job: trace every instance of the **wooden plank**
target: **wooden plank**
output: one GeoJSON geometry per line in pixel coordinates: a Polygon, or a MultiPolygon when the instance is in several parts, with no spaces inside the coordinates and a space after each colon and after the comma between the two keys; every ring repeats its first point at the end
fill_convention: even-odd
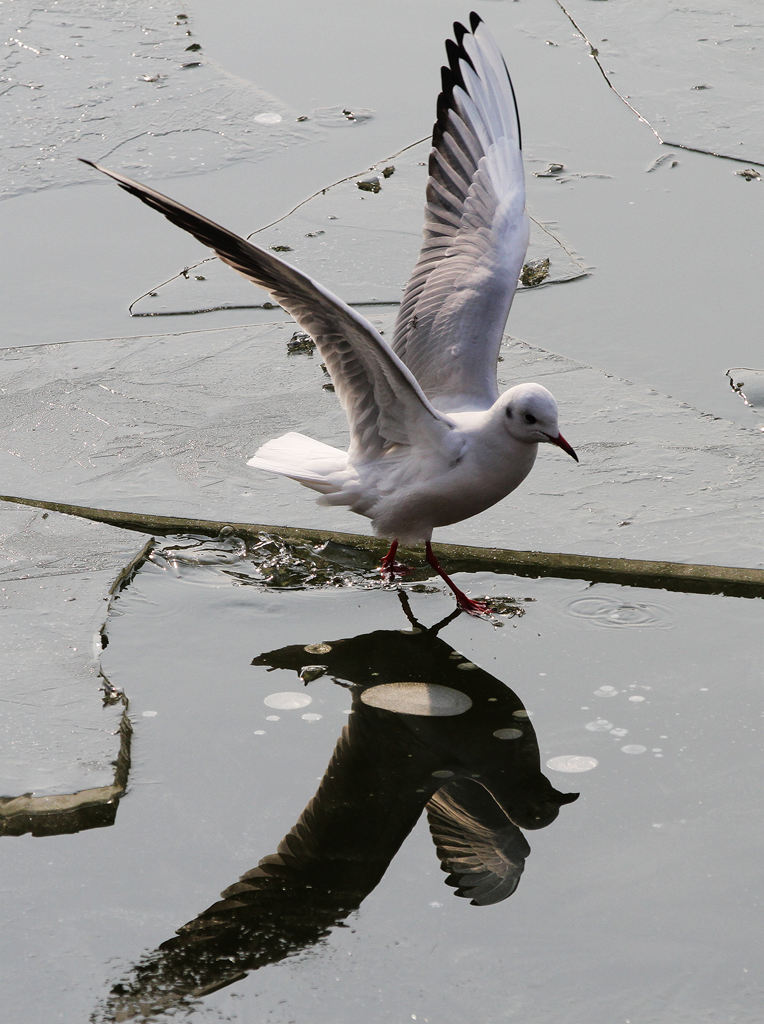
{"type": "MultiPolygon", "coordinates": [[[[488,571],[522,576],[570,578],[648,588],[752,598],[764,596],[764,570],[756,568],[634,559],[619,557],[505,549],[448,544],[433,545],[437,556],[447,562],[450,571],[488,571]]],[[[42,508],[147,534],[162,536],[193,533],[214,536],[226,529],[247,540],[266,533],[288,541],[347,546],[362,550],[377,558],[384,554],[388,544],[383,540],[359,534],[272,525],[141,514],[80,506],[44,500],[0,495],[0,500],[42,508]]],[[[412,550],[398,549],[401,556],[416,560],[422,554],[412,550]]]]}

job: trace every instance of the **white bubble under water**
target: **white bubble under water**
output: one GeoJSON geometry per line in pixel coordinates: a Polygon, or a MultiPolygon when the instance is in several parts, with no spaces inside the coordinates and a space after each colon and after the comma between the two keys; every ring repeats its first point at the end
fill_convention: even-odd
{"type": "Polygon", "coordinates": [[[592,770],[598,766],[598,760],[594,757],[582,755],[560,755],[546,760],[546,767],[554,771],[566,773],[580,773],[592,770]]]}
{"type": "Polygon", "coordinates": [[[614,728],[614,723],[611,722],[603,718],[598,718],[585,724],[585,729],[589,731],[600,732],[598,731],[609,732],[614,728]]]}
{"type": "Polygon", "coordinates": [[[264,698],[265,705],[272,708],[280,710],[296,710],[307,706],[312,703],[312,697],[305,693],[289,691],[272,693],[264,698]]]}
{"type": "Polygon", "coordinates": [[[464,693],[455,689],[437,684],[403,681],[394,683],[382,684],[365,690],[361,695],[362,702],[370,706],[401,714],[432,717],[446,717],[461,715],[472,707],[472,700],[464,693]]]}
{"type": "Polygon", "coordinates": [[[498,739],[503,740],[509,740],[521,738],[524,735],[521,729],[509,727],[507,728],[501,728],[494,731],[492,735],[498,739]]]}

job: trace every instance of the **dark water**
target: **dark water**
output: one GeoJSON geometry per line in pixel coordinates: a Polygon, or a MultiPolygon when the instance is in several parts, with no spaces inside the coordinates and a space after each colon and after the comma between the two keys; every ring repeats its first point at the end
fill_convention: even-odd
{"type": "Polygon", "coordinates": [[[26,955],[11,985],[11,1006],[29,1019],[131,1019],[137,1008],[183,1006],[193,1019],[274,1019],[456,1020],[470,1011],[486,1021],[513,1019],[604,1021],[615,1019],[755,1019],[758,915],[749,897],[758,876],[759,818],[751,814],[761,757],[756,735],[761,664],[749,645],[760,614],[758,602],[490,576],[462,577],[470,592],[509,599],[502,627],[452,615],[447,594],[381,590],[358,571],[329,566],[335,585],[293,589],[261,582],[271,569],[263,557],[201,566],[173,546],[147,563],[113,607],[103,665],[111,683],[128,693],[134,730],[129,786],[112,828],[45,840],[24,838],[6,850],[5,901],[13,920],[24,923],[26,955]],[[57,953],[42,990],[39,1017],[24,1012],[35,964],[48,959],[52,941],[57,953]]]}

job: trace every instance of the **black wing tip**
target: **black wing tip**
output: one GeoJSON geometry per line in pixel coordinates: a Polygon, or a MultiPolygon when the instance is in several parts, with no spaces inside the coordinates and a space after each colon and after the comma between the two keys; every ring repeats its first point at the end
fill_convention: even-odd
{"type": "MultiPolygon", "coordinates": [[[[469,31],[461,22],[455,21],[452,27],[455,42],[457,46],[461,47],[463,38],[469,31]]],[[[446,42],[450,42],[453,40],[449,40],[446,42]]]]}
{"type": "Polygon", "coordinates": [[[466,87],[460,67],[460,62],[464,61],[474,70],[473,62],[463,46],[463,39],[469,32],[459,21],[453,24],[454,38],[450,38],[445,41],[446,54],[448,63],[441,67],[441,90],[437,100],[436,109],[436,118],[432,134],[432,147],[437,147],[441,140],[449,112],[453,104],[453,90],[458,87],[466,91],[466,87]]]}
{"type": "Polygon", "coordinates": [[[483,23],[483,19],[473,10],[469,15],[469,29],[464,26],[461,22],[457,21],[453,22],[453,30],[457,43],[461,44],[464,35],[471,33],[475,33],[479,25],[483,23]]]}
{"type": "Polygon", "coordinates": [[[119,186],[132,194],[142,198],[144,187],[128,178],[103,166],[87,158],[77,157],[79,161],[110,178],[119,186]]]}
{"type": "Polygon", "coordinates": [[[105,175],[111,178],[123,188],[129,187],[125,182],[132,184],[131,179],[124,179],[122,175],[110,170],[102,165],[92,160],[81,157],[76,158],[84,164],[105,175]]]}
{"type": "Polygon", "coordinates": [[[453,24],[453,38],[446,39],[445,46],[448,64],[441,67],[441,88],[436,107],[436,120],[433,128],[432,143],[434,147],[438,145],[442,137],[449,111],[453,104],[453,90],[458,87],[467,92],[460,65],[463,61],[476,71],[474,64],[463,44],[464,37],[475,33],[478,27],[483,23],[483,19],[474,11],[469,14],[470,29],[457,20],[453,24]]]}
{"type": "Polygon", "coordinates": [[[457,80],[459,84],[463,85],[463,80],[459,66],[459,62],[463,61],[475,70],[474,65],[463,44],[464,37],[470,34],[460,23],[454,23],[454,39],[449,38],[445,41],[445,45],[450,69],[457,80]]]}
{"type": "MultiPolygon", "coordinates": [[[[441,90],[437,103],[436,121],[433,128],[432,143],[434,147],[438,145],[443,133],[445,121],[452,103],[453,89],[457,87],[466,89],[459,65],[459,60],[465,60],[474,70],[474,65],[463,45],[463,38],[470,33],[474,36],[480,26],[485,24],[481,16],[473,10],[469,16],[469,30],[460,22],[454,22],[453,27],[454,38],[444,41],[449,65],[441,67],[441,90]]],[[[505,61],[502,55],[502,61],[514,103],[518,132],[518,146],[522,151],[522,132],[514,85],[505,61]]]]}

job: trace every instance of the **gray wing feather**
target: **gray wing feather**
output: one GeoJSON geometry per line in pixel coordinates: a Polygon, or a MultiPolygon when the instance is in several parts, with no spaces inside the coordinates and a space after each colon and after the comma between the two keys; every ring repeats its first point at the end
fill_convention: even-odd
{"type": "Polygon", "coordinates": [[[502,335],[527,249],[528,234],[520,128],[512,84],[499,49],[477,16],[471,17],[472,33],[456,24],[456,41],[447,42],[449,65],[442,70],[443,83],[430,158],[423,244],[418,261],[405,291],[395,328],[392,347],[414,374],[429,398],[442,409],[488,408],[497,397],[496,368],[502,335]]]}
{"type": "Polygon", "coordinates": [[[437,446],[444,434],[452,428],[452,422],[433,408],[413,375],[369,322],[357,312],[305,274],[264,250],[151,188],[89,161],[84,161],[114,180],[118,185],[214,250],[221,260],[269,292],[284,309],[313,337],[332,377],[337,395],[347,415],[351,438],[349,454],[351,460],[361,461],[374,458],[391,445],[421,444],[437,446]]]}
{"type": "Polygon", "coordinates": [[[447,883],[455,888],[457,896],[468,898],[474,905],[488,905],[500,902],[512,894],[519,883],[530,848],[520,829],[509,819],[486,790],[471,780],[457,779],[443,786],[427,803],[427,818],[442,868],[447,874],[447,883]]]}

